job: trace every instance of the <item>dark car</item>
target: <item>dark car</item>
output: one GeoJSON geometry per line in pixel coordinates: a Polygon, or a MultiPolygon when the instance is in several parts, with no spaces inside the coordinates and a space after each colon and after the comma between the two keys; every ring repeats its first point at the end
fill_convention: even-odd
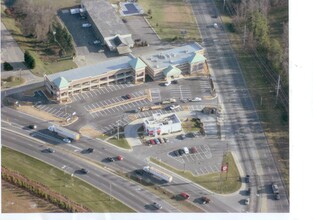
{"type": "Polygon", "coordinates": [[[81,170],[80,168],[80,173],[85,174],[89,173],[87,172],[89,171],[83,168],[81,170]]]}
{"type": "Polygon", "coordinates": [[[167,138],[163,138],[166,144],[167,143],[169,142],[169,139],[167,138]]]}
{"type": "Polygon", "coordinates": [[[182,149],[179,149],[178,152],[181,156],[182,155],[186,152],[182,149]]]}
{"type": "Polygon", "coordinates": [[[196,153],[197,151],[196,147],[192,147],[190,150],[191,153],[196,153]]]}
{"type": "Polygon", "coordinates": [[[129,94],[128,94],[124,96],[128,99],[131,99],[131,95],[129,94]]]}
{"type": "Polygon", "coordinates": [[[246,175],[245,179],[246,183],[250,183],[250,175],[246,175]]]}
{"type": "Polygon", "coordinates": [[[37,127],[37,125],[29,125],[28,127],[31,129],[36,129],[37,127]]]}
{"type": "Polygon", "coordinates": [[[181,140],[184,140],[186,138],[185,134],[181,134],[180,136],[181,140]]]}
{"type": "Polygon", "coordinates": [[[202,204],[206,204],[210,202],[210,199],[204,196],[202,197],[201,198],[202,204]]]}
{"type": "Polygon", "coordinates": [[[135,173],[138,175],[143,175],[144,173],[145,172],[141,169],[137,169],[139,170],[135,170],[135,173]]]}
{"type": "Polygon", "coordinates": [[[249,187],[246,192],[247,192],[247,195],[250,195],[251,191],[251,188],[249,187]]]}
{"type": "Polygon", "coordinates": [[[276,194],[274,194],[275,201],[276,200],[280,200],[280,194],[278,193],[276,194]]]}
{"type": "Polygon", "coordinates": [[[179,156],[180,155],[178,150],[177,150],[173,152],[175,156],[179,156]]]}
{"type": "Polygon", "coordinates": [[[85,151],[88,153],[91,153],[95,150],[93,148],[89,148],[85,151]]]}
{"type": "Polygon", "coordinates": [[[163,137],[162,139],[161,137],[157,139],[161,142],[159,143],[164,143],[163,137]]]}
{"type": "Polygon", "coordinates": [[[173,84],[178,84],[178,81],[177,80],[173,80],[172,83],[173,84]]]}
{"type": "Polygon", "coordinates": [[[46,151],[46,152],[50,153],[54,153],[55,151],[55,150],[51,148],[47,148],[46,151]]]}
{"type": "Polygon", "coordinates": [[[114,158],[110,157],[108,157],[107,160],[111,162],[114,162],[116,160],[114,158]]]}

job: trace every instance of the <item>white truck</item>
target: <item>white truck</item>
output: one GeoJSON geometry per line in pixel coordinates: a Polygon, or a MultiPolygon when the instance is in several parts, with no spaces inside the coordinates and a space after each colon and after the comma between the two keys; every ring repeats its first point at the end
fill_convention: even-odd
{"type": "Polygon", "coordinates": [[[168,182],[171,182],[173,178],[171,178],[173,177],[165,173],[150,166],[146,166],[142,168],[144,169],[143,170],[148,173],[153,174],[153,175],[158,177],[168,182]]]}
{"type": "Polygon", "coordinates": [[[70,138],[74,140],[79,140],[80,138],[80,134],[78,133],[65,128],[57,125],[52,125],[48,127],[48,130],[54,132],[55,132],[60,135],[64,137],[70,138]]]}

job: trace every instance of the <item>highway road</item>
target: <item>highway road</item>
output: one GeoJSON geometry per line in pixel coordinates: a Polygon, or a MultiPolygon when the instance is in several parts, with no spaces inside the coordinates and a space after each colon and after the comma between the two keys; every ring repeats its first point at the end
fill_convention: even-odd
{"type": "MultiPolygon", "coordinates": [[[[97,166],[90,163],[87,164],[86,161],[97,163],[102,163],[107,167],[118,172],[129,173],[148,164],[146,160],[146,155],[141,155],[136,152],[133,153],[113,147],[99,140],[82,137],[80,141],[70,144],[65,144],[59,139],[53,137],[46,131],[49,123],[25,114],[19,112],[6,107],[2,108],[2,126],[5,130],[6,128],[25,135],[26,136],[50,143],[50,144],[54,145],[58,152],[70,152],[70,154],[66,154],[69,159],[65,161],[77,161],[77,164],[71,165],[67,165],[64,163],[56,164],[58,168],[65,165],[69,167],[86,167],[94,172],[97,172],[97,166]],[[104,158],[117,156],[118,155],[123,155],[124,160],[111,163],[106,162],[104,158]],[[91,154],[82,154],[81,151],[90,147],[94,148],[95,152],[91,154]],[[26,128],[30,124],[35,124],[39,127],[34,131],[26,128]],[[82,158],[83,158],[80,163],[78,160],[82,158]]],[[[195,184],[173,173],[174,179],[171,184],[165,184],[161,186],[175,194],[179,194],[181,192],[187,192],[191,197],[191,202],[198,207],[206,212],[240,212],[240,207],[238,201],[233,204],[228,204],[224,197],[219,195],[214,194],[195,184]],[[196,203],[194,200],[204,195],[209,195],[213,202],[209,205],[205,206],[196,203]]],[[[39,150],[33,151],[33,147],[25,153],[38,157],[42,156],[39,150]]],[[[7,139],[3,132],[2,137],[3,143],[11,146],[9,142],[19,138],[7,139]]],[[[100,185],[98,187],[105,191],[108,192],[107,185],[100,185]]],[[[13,145],[17,147],[26,141],[13,145]]],[[[112,185],[116,183],[114,179],[110,180],[112,185]]],[[[140,185],[135,183],[136,187],[140,187],[140,185]]],[[[174,209],[168,209],[172,212],[174,209]]],[[[100,172],[104,172],[102,168],[100,172]]],[[[88,178],[86,181],[90,182],[88,178]]],[[[25,148],[21,147],[20,150],[25,148]]],[[[30,147],[33,144],[29,144],[30,147]]],[[[137,209],[141,211],[143,209],[137,209]]],[[[96,185],[93,181],[92,183],[96,185]]]]}
{"type": "Polygon", "coordinates": [[[231,47],[227,36],[224,30],[225,28],[220,20],[212,18],[212,10],[216,10],[213,0],[192,0],[191,2],[201,33],[203,40],[203,45],[206,49],[209,65],[213,70],[213,76],[215,80],[220,104],[224,110],[224,138],[229,142],[230,149],[234,151],[239,159],[241,167],[245,173],[252,176],[251,187],[251,203],[248,211],[253,212],[289,212],[289,201],[286,194],[281,177],[276,166],[253,103],[248,90],[241,70],[234,53],[231,47]],[[280,187],[281,200],[278,201],[274,200],[270,187],[271,182],[277,183],[280,187]],[[213,27],[214,22],[218,24],[218,28],[213,27]]]}
{"type": "Polygon", "coordinates": [[[163,201],[158,197],[138,185],[128,181],[99,166],[90,163],[87,158],[83,159],[76,157],[69,151],[61,150],[56,147],[52,147],[57,150],[54,154],[41,153],[44,148],[43,143],[35,139],[31,139],[26,136],[20,135],[11,130],[6,129],[5,126],[2,130],[2,144],[10,147],[11,148],[41,160],[58,168],[69,174],[73,174],[77,177],[89,183],[105,192],[111,192],[111,195],[117,199],[123,202],[138,212],[180,212],[176,208],[163,201]],[[163,208],[157,211],[152,209],[150,210],[146,207],[153,202],[157,202],[161,204],[163,208]],[[84,175],[75,173],[78,170],[82,168],[82,167],[88,169],[89,173],[84,175]]]}

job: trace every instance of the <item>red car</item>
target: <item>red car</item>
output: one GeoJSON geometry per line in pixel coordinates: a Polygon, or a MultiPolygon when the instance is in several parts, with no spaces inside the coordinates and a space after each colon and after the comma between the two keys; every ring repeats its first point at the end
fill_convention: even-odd
{"type": "Polygon", "coordinates": [[[196,147],[192,147],[191,149],[191,153],[196,153],[197,151],[196,147]]]}
{"type": "Polygon", "coordinates": [[[122,159],[123,161],[123,158],[120,154],[118,157],[117,155],[117,160],[121,161],[122,159]]]}
{"type": "Polygon", "coordinates": [[[185,199],[189,199],[190,197],[187,193],[183,192],[179,194],[181,195],[179,196],[181,196],[185,199]]]}
{"type": "Polygon", "coordinates": [[[153,146],[154,145],[157,143],[152,139],[151,138],[150,142],[153,146]]]}

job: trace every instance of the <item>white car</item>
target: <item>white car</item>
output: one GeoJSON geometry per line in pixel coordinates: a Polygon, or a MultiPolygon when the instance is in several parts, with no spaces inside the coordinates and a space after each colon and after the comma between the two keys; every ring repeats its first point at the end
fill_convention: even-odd
{"type": "Polygon", "coordinates": [[[92,42],[94,43],[92,44],[96,44],[94,45],[99,44],[102,42],[100,40],[96,40],[92,42]]]}
{"type": "Polygon", "coordinates": [[[216,23],[213,24],[214,28],[218,29],[216,28],[218,28],[218,24],[216,23]]]}
{"type": "Polygon", "coordinates": [[[202,101],[202,98],[198,97],[196,97],[190,101],[194,102],[198,102],[202,101]]]}
{"type": "Polygon", "coordinates": [[[82,26],[83,28],[87,28],[93,26],[89,23],[83,23],[82,26]]]}
{"type": "Polygon", "coordinates": [[[171,83],[171,81],[168,81],[164,83],[164,86],[169,86],[171,83]]]}
{"type": "Polygon", "coordinates": [[[180,107],[180,105],[171,105],[169,108],[172,110],[176,109],[180,107]]]}
{"type": "Polygon", "coordinates": [[[248,198],[244,200],[245,205],[249,205],[250,201],[250,198],[248,198]]]}
{"type": "Polygon", "coordinates": [[[64,142],[69,144],[70,142],[71,144],[71,140],[67,138],[64,138],[63,141],[64,142]]]}

